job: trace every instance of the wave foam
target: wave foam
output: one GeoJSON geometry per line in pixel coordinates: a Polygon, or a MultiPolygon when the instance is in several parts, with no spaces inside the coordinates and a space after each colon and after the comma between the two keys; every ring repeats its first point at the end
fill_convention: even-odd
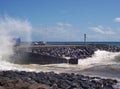
{"type": "Polygon", "coordinates": [[[115,63],[116,60],[120,60],[120,52],[110,52],[101,50],[97,50],[99,51],[96,51],[92,57],[84,59],[79,59],[78,64],[82,66],[86,66],[89,67],[87,66],[98,65],[104,65],[111,64],[115,63]],[[119,59],[116,59],[117,58],[119,59]]]}

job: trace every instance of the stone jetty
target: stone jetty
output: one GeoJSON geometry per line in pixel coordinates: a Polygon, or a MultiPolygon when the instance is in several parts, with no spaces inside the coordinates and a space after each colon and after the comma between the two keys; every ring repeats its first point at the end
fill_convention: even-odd
{"type": "Polygon", "coordinates": [[[71,74],[66,73],[62,73],[58,74],[53,72],[37,72],[39,73],[34,72],[30,72],[20,71],[22,72],[16,71],[0,71],[0,89],[114,89],[114,87],[113,86],[117,84],[117,80],[109,79],[105,79],[98,77],[91,77],[78,74],[71,73],[71,74]]]}
{"type": "Polygon", "coordinates": [[[38,46],[22,47],[21,46],[16,48],[15,49],[15,53],[11,58],[11,62],[17,63],[21,63],[26,64],[26,63],[31,64],[31,63],[40,64],[48,64],[63,63],[78,64],[78,59],[83,59],[89,57],[91,57],[97,49],[98,50],[104,50],[114,52],[118,52],[120,51],[120,47],[107,45],[103,44],[91,44],[87,45],[87,44],[85,45],[42,45],[38,46]]]}

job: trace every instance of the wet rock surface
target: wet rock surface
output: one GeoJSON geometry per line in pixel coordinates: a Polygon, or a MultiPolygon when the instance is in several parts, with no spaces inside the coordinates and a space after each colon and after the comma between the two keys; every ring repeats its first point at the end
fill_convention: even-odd
{"type": "Polygon", "coordinates": [[[65,46],[67,45],[57,46],[45,46],[33,47],[32,50],[33,53],[37,53],[43,55],[48,55],[56,57],[69,57],[81,59],[88,57],[91,57],[94,53],[96,50],[104,50],[114,52],[118,52],[120,51],[120,47],[107,45],[103,44],[90,44],[86,45],[69,45],[65,46]]]}
{"type": "Polygon", "coordinates": [[[117,84],[117,80],[108,79],[104,79],[99,77],[91,77],[78,74],[70,73],[71,74],[67,73],[62,73],[58,74],[53,72],[37,72],[39,73],[34,72],[16,71],[1,71],[0,74],[0,89],[114,89],[113,86],[113,85],[117,84]]]}

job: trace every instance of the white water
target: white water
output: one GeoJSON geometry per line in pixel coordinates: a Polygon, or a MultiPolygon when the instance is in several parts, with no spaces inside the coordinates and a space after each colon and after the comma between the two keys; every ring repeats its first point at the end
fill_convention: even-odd
{"type": "Polygon", "coordinates": [[[79,60],[79,66],[81,69],[81,73],[89,75],[96,75],[108,77],[113,77],[120,78],[120,70],[119,72],[120,68],[120,60],[119,62],[120,58],[120,52],[111,52],[99,50],[97,51],[96,51],[94,55],[90,58],[87,58],[83,60],[79,60]]]}
{"type": "Polygon", "coordinates": [[[114,69],[114,71],[118,71],[120,68],[120,62],[116,60],[119,60],[120,56],[119,58],[120,53],[118,52],[115,53],[111,52],[103,51],[97,50],[99,51],[96,51],[94,55],[90,58],[83,59],[79,59],[79,63],[78,65],[64,64],[66,63],[60,64],[56,64],[40,65],[36,64],[24,65],[15,64],[8,62],[10,61],[1,60],[1,57],[0,59],[1,63],[0,61],[0,70],[18,70],[33,71],[49,71],[64,72],[77,72],[77,73],[81,71],[86,72],[84,71],[89,71],[90,73],[91,69],[93,73],[93,71],[96,72],[101,72],[99,71],[105,72],[106,70],[110,72],[111,72],[111,69],[114,69]]]}
{"type": "Polygon", "coordinates": [[[91,58],[87,58],[83,60],[79,60],[78,64],[81,66],[86,67],[91,67],[97,65],[102,65],[115,64],[120,63],[115,61],[120,60],[115,58],[119,57],[117,58],[119,58],[120,54],[120,52],[110,52],[102,50],[98,50],[98,52],[97,50],[91,58]]]}
{"type": "Polygon", "coordinates": [[[13,50],[13,46],[14,44],[12,40],[14,37],[19,37],[23,39],[24,39],[29,42],[30,40],[31,42],[31,33],[32,27],[26,20],[22,20],[9,17],[10,16],[6,16],[2,18],[0,18],[0,70],[18,70],[22,67],[20,65],[16,65],[11,63],[9,63],[10,57],[14,52],[13,50]]]}

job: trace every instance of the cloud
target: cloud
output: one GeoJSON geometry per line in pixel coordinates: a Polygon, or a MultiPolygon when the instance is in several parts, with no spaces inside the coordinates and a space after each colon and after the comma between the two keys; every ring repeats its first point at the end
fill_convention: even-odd
{"type": "Polygon", "coordinates": [[[21,37],[22,41],[31,41],[32,38],[34,42],[35,41],[38,40],[53,41],[69,41],[73,40],[71,41],[80,40],[77,38],[81,38],[79,37],[80,31],[78,30],[73,28],[71,24],[69,23],[67,23],[59,22],[55,24],[57,25],[45,27],[34,27],[26,20],[19,19],[10,17],[8,16],[3,17],[5,18],[0,18],[0,34],[4,34],[3,33],[9,36],[10,40],[11,39],[15,37],[21,37]]]}
{"type": "Polygon", "coordinates": [[[120,22],[120,17],[118,17],[113,20],[116,22],[120,22]]]}
{"type": "Polygon", "coordinates": [[[58,22],[57,25],[60,26],[68,27],[72,27],[73,26],[69,23],[58,22]]]}
{"type": "Polygon", "coordinates": [[[16,19],[8,16],[4,16],[6,17],[0,18],[0,33],[3,34],[3,33],[8,35],[8,36],[12,38],[16,37],[20,37],[24,40],[27,41],[31,41],[31,33],[32,27],[30,23],[26,20],[16,19]]]}
{"type": "Polygon", "coordinates": [[[50,26],[48,27],[40,27],[35,30],[34,29],[34,33],[37,35],[35,35],[37,39],[39,36],[39,40],[42,39],[40,40],[51,41],[79,41],[80,39],[79,40],[80,36],[80,30],[76,29],[73,28],[71,24],[67,23],[64,23],[60,22],[55,25],[51,27],[50,26]]]}
{"type": "Polygon", "coordinates": [[[114,33],[110,27],[106,28],[105,28],[102,26],[98,26],[96,27],[90,27],[90,29],[91,29],[95,32],[102,34],[106,34],[111,35],[115,34],[115,31],[114,33]]]}

